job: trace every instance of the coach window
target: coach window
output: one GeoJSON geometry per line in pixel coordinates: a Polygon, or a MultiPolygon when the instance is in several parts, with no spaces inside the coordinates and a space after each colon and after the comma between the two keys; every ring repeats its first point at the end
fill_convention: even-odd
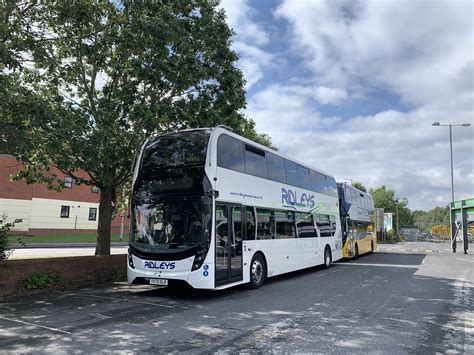
{"type": "Polygon", "coordinates": [[[218,166],[229,169],[241,172],[245,171],[244,167],[243,146],[242,142],[238,140],[227,135],[224,134],[219,137],[218,141],[217,150],[217,162],[218,166]]]}
{"type": "Polygon", "coordinates": [[[337,187],[335,179],[332,177],[327,176],[326,178],[327,184],[327,193],[329,196],[338,197],[337,191],[337,187]]]}
{"type": "Polygon", "coordinates": [[[298,165],[298,176],[299,184],[298,186],[304,189],[308,190],[312,190],[312,185],[310,173],[309,169],[298,165]]]}
{"type": "Polygon", "coordinates": [[[246,223],[246,232],[245,236],[246,240],[255,240],[255,236],[256,226],[255,216],[254,207],[245,207],[246,223]]]}
{"type": "Polygon", "coordinates": [[[245,170],[247,174],[258,176],[258,177],[267,178],[267,171],[266,160],[264,151],[248,145],[245,145],[245,170]]]}
{"type": "Polygon", "coordinates": [[[70,206],[63,206],[65,205],[61,206],[60,217],[63,218],[69,218],[70,210],[70,206]]]}
{"type": "Polygon", "coordinates": [[[320,234],[321,237],[332,237],[333,233],[332,232],[332,223],[329,216],[327,215],[320,214],[316,214],[315,217],[316,223],[318,227],[320,234]]]}
{"type": "Polygon", "coordinates": [[[356,204],[358,203],[357,194],[355,190],[351,189],[351,197],[352,203],[356,204]]]}
{"type": "Polygon", "coordinates": [[[268,178],[271,180],[283,183],[286,183],[285,163],[285,159],[274,154],[266,152],[266,156],[268,173],[268,178]]]}
{"type": "Polygon", "coordinates": [[[257,240],[265,240],[272,239],[271,215],[271,211],[267,209],[257,209],[257,240]]]}
{"type": "Polygon", "coordinates": [[[313,191],[320,193],[324,192],[323,191],[324,185],[324,176],[321,174],[313,170],[311,170],[310,173],[311,173],[312,187],[313,191]]]}
{"type": "Polygon", "coordinates": [[[296,216],[296,224],[299,238],[310,238],[317,237],[316,229],[315,228],[313,219],[313,215],[310,213],[297,213],[296,216]]]}
{"type": "Polygon", "coordinates": [[[275,239],[287,239],[296,237],[295,222],[295,213],[292,211],[276,211],[274,212],[276,227],[275,239]]]}
{"type": "Polygon", "coordinates": [[[297,186],[298,186],[298,183],[297,164],[291,161],[287,160],[285,160],[286,179],[286,183],[290,185],[297,186]]]}

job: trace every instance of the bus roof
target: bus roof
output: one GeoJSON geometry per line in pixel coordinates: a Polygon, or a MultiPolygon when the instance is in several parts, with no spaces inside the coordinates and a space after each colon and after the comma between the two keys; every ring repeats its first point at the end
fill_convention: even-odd
{"type": "Polygon", "coordinates": [[[244,142],[252,145],[258,148],[294,162],[300,165],[313,170],[321,174],[334,178],[334,176],[322,170],[309,165],[298,160],[287,156],[287,155],[283,154],[276,150],[270,148],[251,140],[246,138],[227,129],[221,126],[216,126],[218,127],[212,128],[211,139],[215,135],[227,134],[244,142]]]}

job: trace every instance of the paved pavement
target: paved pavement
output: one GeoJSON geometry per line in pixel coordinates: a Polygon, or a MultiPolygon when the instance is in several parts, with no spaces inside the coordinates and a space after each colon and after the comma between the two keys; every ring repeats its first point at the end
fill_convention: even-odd
{"type": "MultiPolygon", "coordinates": [[[[10,258],[11,259],[46,258],[51,257],[76,256],[95,255],[95,243],[38,243],[36,244],[29,244],[25,247],[17,246],[12,249],[12,254],[10,258]]],[[[128,243],[112,243],[111,248],[111,254],[126,254],[128,249],[128,243]]]]}
{"type": "Polygon", "coordinates": [[[81,351],[87,353],[114,351],[149,353],[186,352],[194,353],[279,352],[395,353],[474,353],[474,255],[454,254],[446,250],[426,252],[421,251],[437,249],[432,243],[392,246],[352,261],[337,263],[328,270],[314,268],[273,278],[261,289],[251,291],[244,286],[216,292],[208,292],[185,289],[153,288],[149,286],[129,286],[123,283],[85,288],[70,292],[56,292],[0,302],[0,352],[65,353],[81,351]],[[420,250],[411,253],[408,249],[420,250]]]}

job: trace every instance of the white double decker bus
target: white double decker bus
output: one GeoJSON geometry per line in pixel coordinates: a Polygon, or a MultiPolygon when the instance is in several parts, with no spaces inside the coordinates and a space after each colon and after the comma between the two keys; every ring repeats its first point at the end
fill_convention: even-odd
{"type": "Polygon", "coordinates": [[[254,288],[261,287],[268,277],[323,264],[327,267],[334,261],[342,257],[342,239],[336,182],[333,177],[292,159],[219,126],[213,129],[186,130],[157,136],[144,143],[135,168],[131,206],[131,225],[128,261],[128,283],[143,282],[158,285],[165,285],[178,280],[200,289],[222,289],[248,282],[254,288]]]}

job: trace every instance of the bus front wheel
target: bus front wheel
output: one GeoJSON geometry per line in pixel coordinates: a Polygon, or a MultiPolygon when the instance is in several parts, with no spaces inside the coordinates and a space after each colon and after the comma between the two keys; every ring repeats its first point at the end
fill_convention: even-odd
{"type": "Polygon", "coordinates": [[[264,260],[261,254],[258,253],[253,256],[250,267],[250,284],[253,289],[255,289],[259,288],[263,285],[265,281],[266,271],[266,265],[264,260]]]}
{"type": "Polygon", "coordinates": [[[358,246],[359,245],[355,244],[355,248],[354,259],[357,259],[359,256],[359,251],[358,246]]]}
{"type": "Polygon", "coordinates": [[[331,266],[332,258],[331,252],[329,247],[328,246],[325,248],[324,257],[324,268],[327,269],[331,266]]]}

